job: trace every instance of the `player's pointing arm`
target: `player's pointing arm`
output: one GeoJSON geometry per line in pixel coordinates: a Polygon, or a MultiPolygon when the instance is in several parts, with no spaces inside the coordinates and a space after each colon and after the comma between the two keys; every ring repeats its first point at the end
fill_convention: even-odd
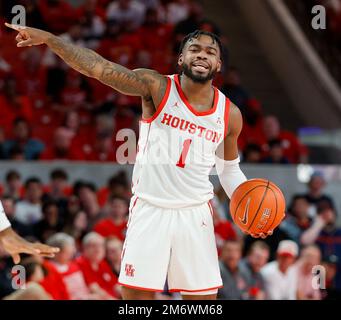
{"type": "Polygon", "coordinates": [[[68,41],[63,39],[48,32],[39,29],[19,26],[6,23],[6,26],[19,32],[16,38],[18,47],[22,47],[45,44],[55,53],[74,69],[87,76],[95,78],[107,85],[124,94],[135,96],[141,96],[147,101],[153,100],[154,105],[158,105],[161,101],[166,90],[167,83],[167,79],[154,70],[142,69],[130,70],[118,64],[109,61],[105,59],[92,50],[74,45],[68,41]]]}

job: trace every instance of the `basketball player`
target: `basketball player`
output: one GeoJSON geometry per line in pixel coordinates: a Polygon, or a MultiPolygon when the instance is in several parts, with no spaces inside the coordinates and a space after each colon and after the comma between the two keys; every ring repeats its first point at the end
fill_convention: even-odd
{"type": "Polygon", "coordinates": [[[0,246],[7,252],[11,255],[15,264],[18,264],[20,261],[20,253],[24,253],[28,254],[39,255],[46,257],[54,257],[54,254],[58,252],[60,248],[55,248],[39,243],[31,243],[22,238],[12,229],[9,221],[6,216],[1,201],[0,203],[0,246]]]}
{"type": "Polygon", "coordinates": [[[198,31],[185,37],[178,60],[178,64],[182,71],[181,75],[164,76],[153,70],[141,69],[131,70],[105,59],[89,49],[78,47],[50,33],[37,29],[6,24],[9,27],[19,32],[16,38],[18,47],[22,47],[45,44],[70,66],[86,76],[92,77],[126,95],[138,96],[142,97],[142,116],[137,157],[133,175],[133,196],[131,200],[127,234],[123,250],[119,282],[122,286],[123,299],[153,299],[155,292],[162,291],[166,280],[170,291],[180,291],[184,299],[216,299],[217,291],[222,285],[219,269],[212,217],[212,209],[209,202],[213,197],[213,187],[209,180],[209,173],[215,164],[223,187],[229,198],[238,185],[247,180],[239,167],[237,140],[242,127],[242,118],[239,109],[228,100],[218,89],[212,86],[212,81],[216,73],[220,71],[222,66],[221,55],[222,47],[219,39],[216,35],[206,32],[198,31]]]}

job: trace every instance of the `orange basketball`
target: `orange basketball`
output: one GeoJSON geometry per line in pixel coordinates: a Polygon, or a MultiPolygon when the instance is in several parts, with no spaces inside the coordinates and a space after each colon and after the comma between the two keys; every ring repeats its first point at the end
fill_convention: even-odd
{"type": "Polygon", "coordinates": [[[262,179],[251,179],[238,186],[232,195],[230,203],[230,210],[233,220],[241,229],[243,231],[250,234],[255,234],[266,233],[275,229],[281,222],[285,215],[285,199],[283,194],[279,188],[275,184],[268,180],[262,179]]]}

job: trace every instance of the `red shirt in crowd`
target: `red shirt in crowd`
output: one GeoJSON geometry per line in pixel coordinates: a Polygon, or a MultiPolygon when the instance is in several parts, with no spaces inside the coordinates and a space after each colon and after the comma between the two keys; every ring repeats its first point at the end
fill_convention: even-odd
{"type": "Polygon", "coordinates": [[[93,230],[104,237],[116,237],[122,241],[126,238],[125,237],[127,221],[125,221],[120,224],[115,224],[112,219],[108,218],[100,220],[96,225],[95,225],[93,230]]]}
{"type": "Polygon", "coordinates": [[[83,273],[86,284],[89,286],[94,283],[98,284],[98,285],[110,295],[115,298],[117,298],[117,293],[116,295],[115,287],[117,284],[118,280],[116,276],[112,271],[108,263],[103,259],[99,264],[97,270],[92,267],[91,263],[88,259],[83,256],[79,256],[75,261],[83,273]]]}
{"type": "Polygon", "coordinates": [[[25,118],[28,122],[32,122],[33,118],[33,109],[31,101],[28,96],[17,96],[13,102],[9,101],[4,95],[0,95],[0,126],[4,129],[6,137],[9,136],[11,132],[13,122],[15,118],[20,117],[25,118]]]}
{"type": "Polygon", "coordinates": [[[45,277],[40,283],[40,284],[51,297],[55,300],[70,300],[70,297],[67,290],[62,277],[52,263],[44,259],[43,266],[47,271],[48,273],[45,277]]]}
{"type": "Polygon", "coordinates": [[[75,21],[75,10],[67,1],[63,0],[58,1],[56,5],[50,5],[49,0],[38,0],[38,7],[42,17],[47,25],[49,30],[56,33],[62,33],[67,31],[72,25],[75,21]]]}
{"type": "Polygon", "coordinates": [[[58,271],[61,276],[67,290],[69,296],[71,300],[77,300],[86,299],[90,296],[90,291],[85,281],[84,276],[78,264],[72,261],[68,265],[64,266],[60,266],[56,265],[55,267],[58,271]]]}

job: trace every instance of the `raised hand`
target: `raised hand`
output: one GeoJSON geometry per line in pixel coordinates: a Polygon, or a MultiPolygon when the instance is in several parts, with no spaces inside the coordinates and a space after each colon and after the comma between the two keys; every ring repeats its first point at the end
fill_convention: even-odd
{"type": "Polygon", "coordinates": [[[11,255],[15,264],[18,264],[20,261],[20,253],[23,253],[35,255],[39,255],[45,257],[54,257],[55,253],[59,252],[59,248],[52,247],[39,243],[31,243],[22,238],[16,233],[14,232],[12,228],[8,228],[0,233],[0,244],[5,250],[7,252],[11,255]]]}
{"type": "Polygon", "coordinates": [[[17,46],[18,47],[25,47],[29,46],[40,45],[46,43],[47,40],[50,34],[50,33],[39,29],[22,26],[6,23],[5,24],[7,27],[12,29],[18,31],[18,35],[16,36],[17,46]]]}

